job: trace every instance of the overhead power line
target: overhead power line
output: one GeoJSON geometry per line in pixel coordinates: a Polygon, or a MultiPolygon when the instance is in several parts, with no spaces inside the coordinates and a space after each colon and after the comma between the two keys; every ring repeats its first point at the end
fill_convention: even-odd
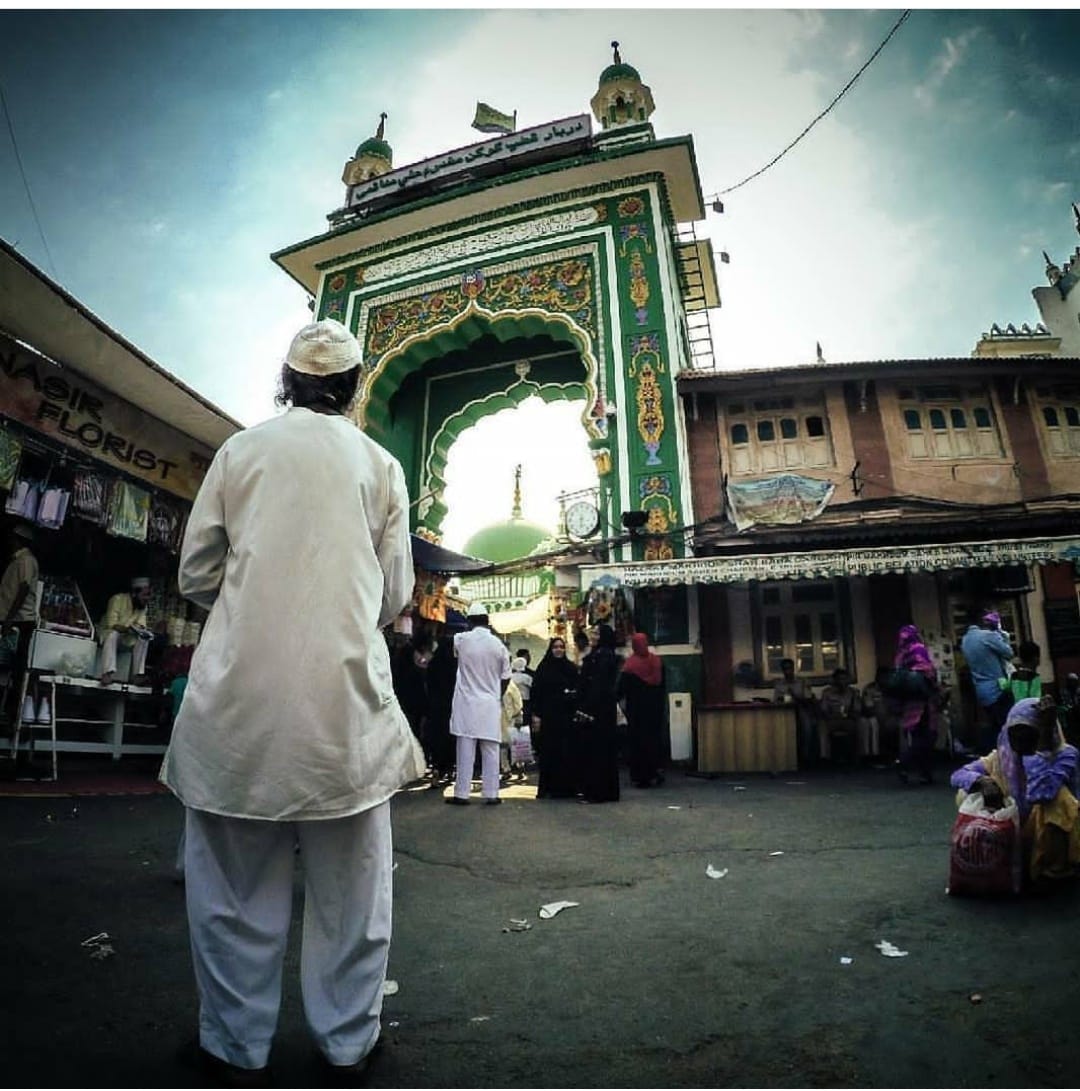
{"type": "Polygon", "coordinates": [[[785,147],[772,159],[761,168],[734,185],[719,191],[718,197],[738,189],[759,176],[772,167],[801,141],[821,119],[825,117],[856,82],[881,52],[911,13],[911,9],[906,9],[886,36],[862,66],[824,109],[785,147]]]}
{"type": "Polygon", "coordinates": [[[2,83],[0,85],[0,102],[8,129],[17,164],[32,213],[53,278],[60,280],[45,236],[28,181],[21,157],[14,128],[3,91],[2,83]]]}

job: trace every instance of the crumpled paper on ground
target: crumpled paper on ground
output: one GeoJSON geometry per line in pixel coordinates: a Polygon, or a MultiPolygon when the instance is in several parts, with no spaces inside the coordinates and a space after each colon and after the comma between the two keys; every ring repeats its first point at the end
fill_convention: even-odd
{"type": "Polygon", "coordinates": [[[729,869],[725,868],[721,870],[714,868],[713,865],[709,864],[706,869],[706,874],[709,878],[718,879],[725,877],[728,873],[729,869]]]}
{"type": "Polygon", "coordinates": [[[909,951],[901,950],[890,942],[886,940],[880,940],[874,944],[875,948],[879,950],[885,957],[904,957],[908,955],[909,951]]]}
{"type": "Polygon", "coordinates": [[[539,908],[539,915],[540,919],[547,920],[552,918],[565,909],[578,906],[581,904],[576,902],[563,900],[545,904],[539,908]]]}
{"type": "Polygon", "coordinates": [[[531,931],[532,926],[527,920],[511,918],[508,926],[502,928],[503,933],[531,931]]]}

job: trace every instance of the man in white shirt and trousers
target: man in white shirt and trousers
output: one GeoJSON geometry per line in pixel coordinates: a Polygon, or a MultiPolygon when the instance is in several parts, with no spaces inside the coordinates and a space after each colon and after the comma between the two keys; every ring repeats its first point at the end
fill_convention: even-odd
{"type": "Polygon", "coordinates": [[[499,748],[501,737],[502,697],[512,675],[508,648],[490,631],[487,607],[480,603],[472,603],[466,615],[469,631],[454,636],[454,650],[457,661],[456,683],[452,701],[450,731],[457,739],[456,762],[456,780],[453,795],[446,799],[447,804],[468,805],[477,743],[480,747],[482,775],[482,795],[486,804],[499,804],[499,748]]]}
{"type": "Polygon", "coordinates": [[[355,337],[341,324],[326,319],[303,328],[294,339],[282,370],[279,400],[289,411],[230,437],[219,449],[196,498],[185,533],[179,572],[180,592],[210,610],[160,776],[186,807],[185,873],[189,928],[199,1003],[199,1062],[224,1084],[264,1080],[280,1002],[297,845],[304,864],[305,900],[300,973],[304,1012],[316,1045],[335,1077],[359,1078],[378,1039],[391,930],[392,860],[390,798],[402,784],[424,776],[424,757],[393,694],[387,643],[381,632],[410,601],[413,587],[408,498],[401,466],[345,416],[358,388],[361,354],[355,337]]]}

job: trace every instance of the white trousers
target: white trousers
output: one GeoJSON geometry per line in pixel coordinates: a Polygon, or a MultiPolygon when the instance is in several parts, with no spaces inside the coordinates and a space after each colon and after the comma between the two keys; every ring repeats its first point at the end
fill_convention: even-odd
{"type": "Polygon", "coordinates": [[[278,1020],[283,966],[293,902],[293,873],[299,842],[305,885],[300,974],[304,1013],[318,1048],[332,1065],[353,1065],[372,1049],[378,1038],[391,931],[392,903],[392,843],[389,801],[347,818],[293,822],[275,822],[223,817],[192,809],[186,811],[185,866],[189,930],[200,1007],[199,1034],[201,1046],[216,1057],[246,1069],[265,1067],[278,1020]]]}
{"type": "Polygon", "coordinates": [[[482,776],[482,794],[485,799],[499,798],[499,744],[497,740],[478,739],[467,736],[457,736],[455,796],[462,799],[469,797],[477,743],[480,747],[482,776]]]}
{"type": "MultiPolygon", "coordinates": [[[[101,648],[101,674],[115,672],[117,667],[117,655],[119,639],[121,634],[116,630],[110,630],[103,637],[101,648]]],[[[132,651],[132,663],[131,672],[132,678],[145,673],[145,665],[150,641],[143,638],[136,638],[132,651]]]]}

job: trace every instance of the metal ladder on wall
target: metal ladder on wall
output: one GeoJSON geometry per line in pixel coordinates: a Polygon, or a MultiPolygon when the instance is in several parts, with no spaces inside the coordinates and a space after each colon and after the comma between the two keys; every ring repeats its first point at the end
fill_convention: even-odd
{"type": "Polygon", "coordinates": [[[676,225],[674,244],[678,280],[685,318],[684,328],[691,366],[695,370],[715,370],[716,364],[709,314],[710,310],[705,292],[705,280],[702,265],[702,244],[709,246],[709,239],[698,239],[695,223],[676,225]]]}

